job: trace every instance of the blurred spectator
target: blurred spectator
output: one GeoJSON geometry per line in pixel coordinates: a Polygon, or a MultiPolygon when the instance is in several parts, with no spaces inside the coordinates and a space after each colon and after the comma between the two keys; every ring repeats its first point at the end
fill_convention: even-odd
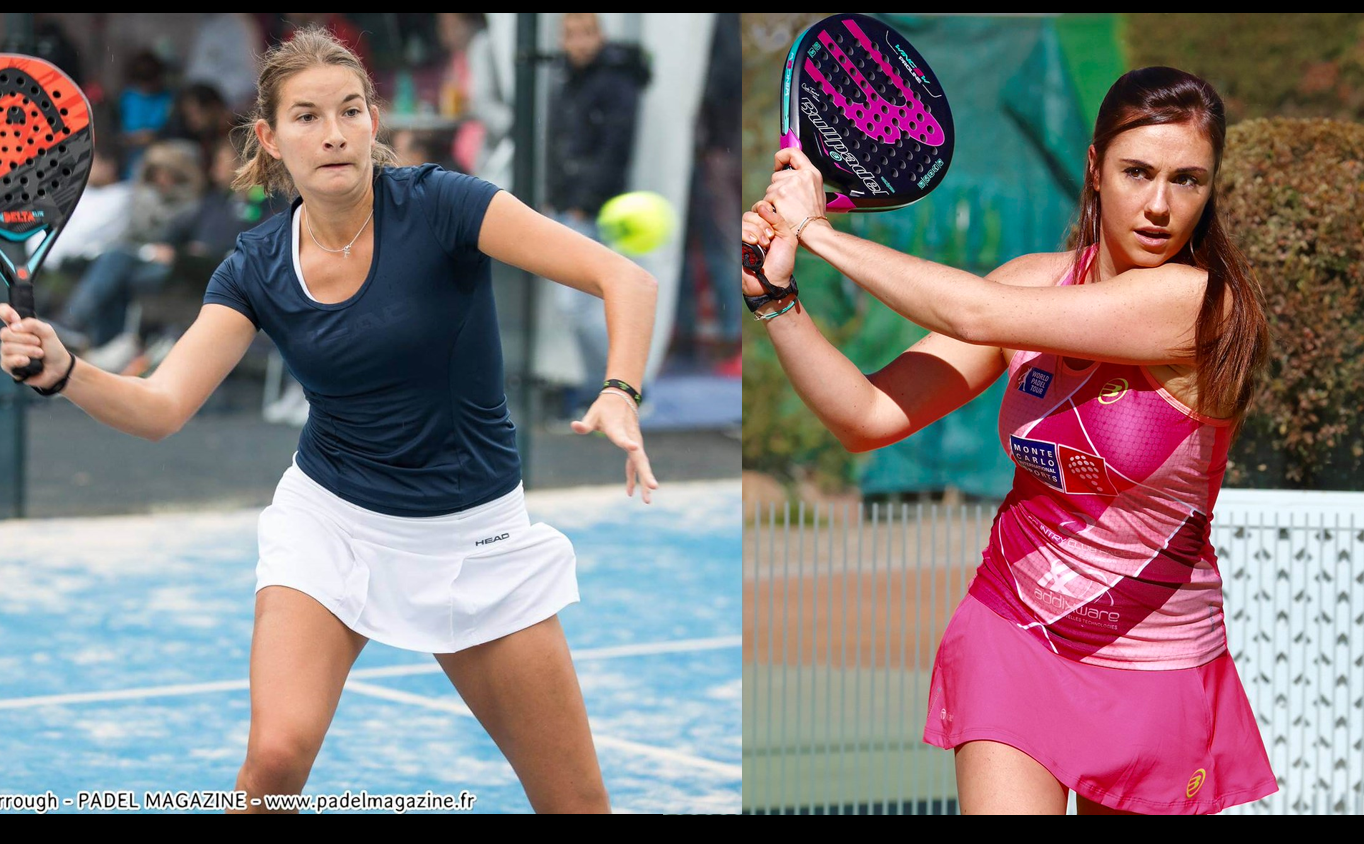
{"type": "MultiPolygon", "coordinates": [[[[566,57],[562,76],[549,97],[546,198],[555,219],[582,233],[597,239],[596,216],[606,200],[625,191],[632,153],[639,98],[651,75],[638,46],[606,42],[594,13],[564,13],[560,41],[566,57]]],[[[566,395],[565,415],[575,416],[596,397],[605,374],[608,344],[602,300],[564,285],[554,285],[554,296],[577,340],[585,375],[579,390],[566,395]]]]}
{"type": "Polygon", "coordinates": [[[475,34],[486,29],[486,17],[482,12],[467,13],[436,13],[437,30],[441,45],[446,51],[440,93],[439,114],[452,118],[466,113],[472,86],[471,73],[467,51],[475,34]]]}
{"type": "Polygon", "coordinates": [[[32,48],[33,54],[50,62],[63,71],[79,85],[84,86],[85,82],[79,51],[67,34],[59,21],[51,18],[41,18],[34,23],[34,42],[32,48]]]}
{"type": "Polygon", "coordinates": [[[164,130],[162,137],[168,139],[183,139],[193,143],[200,149],[200,155],[206,169],[211,168],[215,150],[221,140],[232,132],[236,118],[216,86],[204,83],[193,83],[177,92],[170,120],[164,130]]]}
{"type": "Polygon", "coordinates": [[[514,110],[512,102],[514,84],[509,72],[500,68],[495,52],[490,28],[486,25],[479,28],[471,37],[467,49],[470,78],[469,101],[465,112],[481,125],[483,138],[474,160],[474,174],[500,185],[510,185],[514,144],[511,134],[514,121],[514,110]]]}
{"type": "Polygon", "coordinates": [[[201,23],[189,52],[183,80],[187,85],[197,83],[212,86],[232,113],[247,113],[254,104],[258,71],[257,51],[263,42],[262,35],[253,17],[247,13],[208,13],[201,23]]]}
{"type": "Polygon", "coordinates": [[[686,242],[687,246],[682,283],[688,286],[679,297],[677,323],[681,353],[699,357],[698,341],[700,333],[698,307],[707,286],[726,360],[719,366],[722,374],[740,374],[740,306],[732,288],[734,273],[734,233],[740,229],[740,125],[742,81],[742,60],[737,13],[719,13],[715,24],[706,81],[697,116],[686,242]]]}
{"type": "Polygon", "coordinates": [[[447,169],[458,170],[456,163],[450,158],[451,140],[451,133],[432,130],[401,129],[394,132],[390,142],[398,157],[397,166],[417,166],[424,163],[435,163],[447,169]]]}
{"type": "Polygon", "coordinates": [[[579,222],[593,220],[604,201],[624,191],[632,154],[639,95],[650,79],[650,72],[637,45],[606,43],[594,13],[567,13],[562,18],[562,45],[566,58],[562,76],[549,101],[549,127],[546,160],[554,164],[547,169],[547,201],[554,210],[579,222]]]}
{"type": "MultiPolygon", "coordinates": [[[[346,16],[349,22],[364,33],[371,60],[376,71],[391,70],[400,65],[413,63],[414,55],[418,64],[434,61],[439,51],[438,36],[431,12],[375,12],[349,11],[346,16]]],[[[384,87],[382,96],[389,97],[388,89],[384,87]]],[[[376,77],[376,86],[381,82],[376,77]]]]}
{"type": "Polygon", "coordinates": [[[51,247],[43,265],[48,269],[71,269],[76,265],[92,260],[118,242],[124,235],[129,225],[133,186],[130,181],[120,181],[120,163],[116,145],[108,140],[94,146],[90,173],[86,187],[61,236],[51,247]]]}
{"type": "MultiPolygon", "coordinates": [[[[137,169],[125,232],[116,245],[99,255],[88,267],[68,301],[61,323],[64,327],[83,334],[91,346],[101,346],[116,338],[123,331],[127,308],[135,295],[160,290],[170,270],[164,241],[175,222],[185,215],[194,213],[202,196],[203,178],[196,147],[183,141],[161,141],[147,148],[137,169]]],[[[78,338],[72,337],[73,345],[82,346],[78,338]]]]}
{"type": "Polygon", "coordinates": [[[441,33],[436,14],[395,13],[388,16],[392,23],[385,28],[392,43],[385,52],[385,61],[376,61],[385,71],[375,80],[389,100],[391,113],[455,116],[442,110],[442,89],[446,75],[447,52],[440,46],[441,33]]]}
{"type": "Polygon", "coordinates": [[[286,41],[291,39],[295,30],[311,25],[316,25],[325,27],[344,44],[357,54],[373,77],[374,69],[367,39],[362,30],[340,13],[282,13],[281,18],[282,29],[278,34],[279,40],[286,41]]]}
{"type": "Polygon", "coordinates": [[[489,146],[501,140],[510,130],[513,114],[510,104],[503,100],[487,32],[487,19],[484,13],[436,13],[441,44],[448,52],[441,83],[439,113],[444,116],[462,118],[454,136],[450,155],[462,172],[473,173],[483,166],[489,146]]]}
{"type": "MultiPolygon", "coordinates": [[[[228,136],[221,136],[212,151],[208,188],[193,213],[179,217],[171,223],[166,232],[165,243],[174,253],[173,258],[203,258],[211,272],[233,250],[238,235],[258,225],[273,214],[276,210],[261,189],[244,192],[233,191],[231,184],[241,163],[239,150],[228,136]]],[[[198,281],[207,282],[206,276],[198,281]]]]}
{"type": "Polygon", "coordinates": [[[160,58],[150,50],[141,50],[132,57],[126,71],[126,86],[118,98],[119,124],[123,144],[127,150],[126,175],[134,172],[145,148],[153,142],[168,122],[173,102],[173,95],[165,80],[166,68],[160,58]]]}

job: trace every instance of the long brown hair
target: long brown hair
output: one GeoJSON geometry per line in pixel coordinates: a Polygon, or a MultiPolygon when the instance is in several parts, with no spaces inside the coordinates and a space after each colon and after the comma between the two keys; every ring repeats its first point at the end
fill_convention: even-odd
{"type": "MultiPolygon", "coordinates": [[[[243,135],[243,156],[247,163],[239,169],[232,185],[234,190],[243,191],[259,185],[268,193],[292,196],[297,191],[286,166],[262,148],[253,128],[257,120],[263,119],[274,129],[283,84],[295,74],[315,66],[335,65],[352,70],[362,82],[366,108],[378,101],[373,83],[361,60],[322,26],[310,26],[296,31],[291,39],[272,47],[263,57],[255,106],[246,123],[237,128],[243,135]]],[[[371,155],[375,169],[396,164],[397,156],[390,146],[375,141],[371,155]]]]}
{"type": "Polygon", "coordinates": [[[1265,315],[1265,296],[1252,268],[1227,235],[1218,213],[1216,179],[1224,151],[1226,124],[1223,102],[1211,85],[1196,76],[1170,67],[1149,67],[1128,72],[1112,85],[1099,110],[1092,142],[1096,154],[1094,169],[1087,173],[1076,224],[1071,233],[1068,247],[1075,250],[1074,273],[1082,272],[1081,262],[1089,247],[1099,242],[1101,215],[1100,196],[1095,187],[1108,146],[1121,133],[1146,125],[1188,123],[1202,130],[1214,150],[1215,162],[1211,193],[1191,239],[1177,258],[1207,272],[1208,279],[1196,325],[1195,340],[1183,353],[1194,355],[1199,411],[1212,416],[1218,410],[1231,411],[1236,436],[1268,359],[1269,331],[1265,315]],[[1225,314],[1225,296],[1231,296],[1231,310],[1225,314]]]}

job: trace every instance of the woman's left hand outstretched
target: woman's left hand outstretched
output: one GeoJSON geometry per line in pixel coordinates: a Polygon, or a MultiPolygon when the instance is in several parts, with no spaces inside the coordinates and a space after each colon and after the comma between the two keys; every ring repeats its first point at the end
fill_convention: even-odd
{"type": "Polygon", "coordinates": [[[571,428],[576,433],[585,435],[599,430],[616,445],[627,453],[626,472],[626,491],[631,497],[637,483],[646,504],[651,502],[651,490],[658,488],[659,484],[652,473],[643,445],[637,411],[628,404],[633,400],[624,394],[602,393],[592,405],[581,421],[572,421],[571,428]]]}

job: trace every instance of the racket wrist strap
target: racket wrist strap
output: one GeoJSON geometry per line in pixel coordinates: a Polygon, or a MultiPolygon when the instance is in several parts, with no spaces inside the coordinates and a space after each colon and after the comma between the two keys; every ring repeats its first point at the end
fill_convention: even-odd
{"type": "Polygon", "coordinates": [[[50,388],[46,388],[32,387],[33,390],[40,395],[49,397],[58,394],[64,390],[67,385],[76,362],[76,356],[70,353],[70,363],[66,372],[63,377],[50,388]]]}
{"type": "Polygon", "coordinates": [[[764,305],[791,297],[794,302],[794,297],[798,295],[798,290],[794,273],[790,277],[788,285],[784,287],[780,287],[770,284],[760,270],[755,272],[763,283],[767,293],[757,296],[744,295],[744,301],[751,313],[756,313],[757,309],[764,305]]]}

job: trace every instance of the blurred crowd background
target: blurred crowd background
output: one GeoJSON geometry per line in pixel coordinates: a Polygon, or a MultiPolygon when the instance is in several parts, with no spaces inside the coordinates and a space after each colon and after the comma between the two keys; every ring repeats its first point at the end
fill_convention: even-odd
{"type": "MultiPolygon", "coordinates": [[[[82,357],[108,371],[149,375],[198,313],[207,279],[239,235],[286,207],[291,198],[231,191],[245,116],[252,110],[260,54],[304,25],[323,24],[363,57],[381,99],[383,135],[407,165],[431,162],[490,180],[587,235],[597,237],[595,218],[605,200],[631,190],[653,190],[669,200],[679,224],[666,244],[637,260],[660,279],[660,306],[641,417],[650,448],[671,449],[656,470],[663,479],[738,475],[739,315],[731,296],[718,296],[716,280],[730,269],[729,234],[738,228],[739,43],[737,14],[231,13],[138,14],[33,12],[3,14],[0,50],[43,56],[81,85],[94,110],[97,158],[82,203],[39,274],[37,310],[82,357]]],[[[495,276],[513,417],[520,430],[529,486],[614,480],[622,473],[601,443],[578,444],[567,426],[595,396],[605,364],[605,326],[600,301],[500,265],[495,276]]],[[[55,425],[81,441],[106,437],[52,402],[38,405],[5,384],[0,389],[0,512],[18,514],[27,496],[49,497],[24,481],[101,488],[100,470],[73,466],[48,477],[54,459],[37,430],[55,425]]],[[[307,412],[306,400],[263,334],[204,412],[250,416],[281,472],[307,412]]],[[[125,478],[79,508],[103,513],[147,505],[125,478]]]]}

